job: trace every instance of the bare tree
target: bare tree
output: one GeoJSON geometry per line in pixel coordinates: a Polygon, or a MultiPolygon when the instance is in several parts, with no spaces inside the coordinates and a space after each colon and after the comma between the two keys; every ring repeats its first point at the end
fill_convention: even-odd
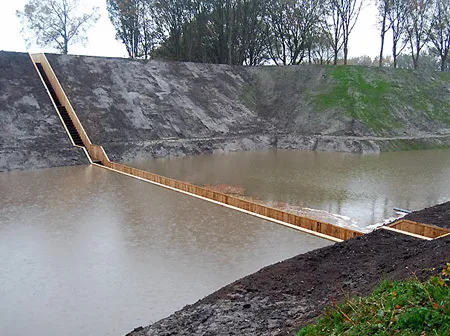
{"type": "Polygon", "coordinates": [[[29,0],[25,6],[23,11],[17,11],[16,14],[22,22],[23,26],[22,32],[25,36],[26,41],[30,44],[33,39],[39,46],[55,48],[64,55],[68,53],[69,44],[73,43],[84,42],[87,40],[86,31],[99,19],[98,8],[93,6],[89,13],[82,14],[78,11],[80,0],[29,0]]]}
{"type": "Polygon", "coordinates": [[[394,68],[397,68],[397,59],[406,46],[406,42],[404,42],[403,37],[406,32],[407,26],[407,16],[408,10],[409,0],[389,0],[390,4],[389,9],[387,16],[391,30],[392,34],[392,52],[393,62],[394,68]]]}
{"type": "Polygon", "coordinates": [[[381,44],[379,58],[379,66],[382,67],[383,65],[383,57],[385,38],[386,33],[390,30],[390,25],[387,18],[390,8],[391,1],[389,0],[376,0],[377,7],[378,11],[378,23],[380,28],[381,44]]]}
{"type": "Polygon", "coordinates": [[[305,0],[301,1],[295,0],[273,0],[269,2],[270,11],[268,9],[266,19],[267,35],[267,44],[270,56],[276,64],[298,64],[302,62],[308,49],[311,49],[312,38],[316,28],[324,24],[324,1],[320,0],[305,0]]]}
{"type": "Polygon", "coordinates": [[[159,35],[159,31],[157,28],[152,16],[152,2],[148,0],[107,0],[107,8],[109,15],[111,21],[116,30],[116,39],[120,40],[124,43],[130,58],[149,58],[152,50],[157,46],[159,35]]]}
{"type": "Polygon", "coordinates": [[[343,42],[343,31],[341,21],[341,17],[338,8],[334,6],[333,1],[334,0],[330,0],[330,1],[327,5],[329,15],[328,24],[330,32],[328,35],[330,37],[334,55],[333,60],[333,64],[337,66],[338,58],[339,54],[342,48],[343,42]]]}
{"type": "Polygon", "coordinates": [[[435,4],[434,12],[432,17],[430,33],[429,33],[428,37],[434,47],[435,52],[440,59],[440,67],[441,71],[445,71],[448,58],[450,50],[450,2],[447,0],[437,0],[435,4]]]}
{"type": "MultiPolygon", "coordinates": [[[[342,36],[342,44],[344,56],[344,64],[347,65],[348,53],[349,37],[358,19],[364,0],[330,0],[331,2],[332,10],[335,10],[337,15],[337,20],[341,26],[342,36]]],[[[337,59],[334,60],[337,61],[337,59]]]]}
{"type": "Polygon", "coordinates": [[[312,43],[311,49],[312,59],[313,63],[318,64],[330,64],[333,59],[335,55],[333,45],[333,38],[330,31],[326,28],[322,28],[317,31],[313,38],[312,43]]]}
{"type": "Polygon", "coordinates": [[[419,60],[421,51],[425,47],[430,30],[430,18],[433,0],[413,0],[408,7],[407,16],[407,27],[405,39],[408,41],[413,63],[415,69],[419,68],[419,60]]]}

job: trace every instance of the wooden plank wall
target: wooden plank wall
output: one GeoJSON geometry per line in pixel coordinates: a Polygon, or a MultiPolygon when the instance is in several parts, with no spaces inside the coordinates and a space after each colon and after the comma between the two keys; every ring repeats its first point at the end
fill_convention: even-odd
{"type": "Polygon", "coordinates": [[[104,166],[128,174],[180,190],[199,196],[242,209],[254,213],[277,220],[296,226],[313,231],[342,240],[347,240],[364,234],[360,232],[328,223],[308,218],[256,203],[233,196],[217,192],[188,183],[165,177],[125,165],[108,161],[109,162],[102,162],[104,166]]]}
{"type": "Polygon", "coordinates": [[[31,56],[34,62],[38,62],[42,64],[47,75],[60,101],[66,108],[74,124],[82,139],[91,160],[100,162],[104,166],[115,170],[121,172],[183,191],[215,201],[283,222],[299,227],[342,240],[345,240],[364,235],[361,232],[341,227],[328,223],[312,219],[238,198],[233,196],[220,193],[184,182],[172,179],[117,163],[110,161],[102,146],[94,145],[90,140],[67,97],[52,68],[44,54],[35,54],[31,56]]]}
{"type": "Polygon", "coordinates": [[[434,239],[445,235],[450,233],[450,230],[427,224],[412,221],[408,220],[402,219],[388,226],[398,230],[399,230],[434,239]]]}

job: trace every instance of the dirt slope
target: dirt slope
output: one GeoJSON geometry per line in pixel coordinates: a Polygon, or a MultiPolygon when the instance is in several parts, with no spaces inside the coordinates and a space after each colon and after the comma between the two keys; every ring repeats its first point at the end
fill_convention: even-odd
{"type": "MultiPolygon", "coordinates": [[[[369,152],[450,147],[450,74],[424,74],[419,72],[359,67],[307,66],[277,67],[235,67],[219,65],[149,61],[95,57],[54,55],[48,54],[48,58],[93,142],[104,146],[112,160],[123,161],[153,157],[274,148],[356,152],[369,152]]],[[[40,167],[87,163],[80,151],[72,148],[27,54],[1,52],[0,61],[0,131],[1,149],[0,170],[40,167]]]]}
{"type": "Polygon", "coordinates": [[[252,150],[277,147],[281,148],[359,152],[444,147],[450,146],[450,76],[446,74],[425,74],[408,71],[357,67],[296,66],[288,67],[235,67],[220,65],[135,60],[78,56],[47,55],[47,56],[89,135],[95,143],[103,145],[113,159],[123,161],[139,158],[172,155],[194,154],[218,151],[252,150]],[[376,137],[370,140],[349,139],[348,136],[376,137]]]}
{"type": "Polygon", "coordinates": [[[41,168],[81,164],[88,164],[88,160],[82,150],[73,147],[28,54],[24,53],[6,52],[0,51],[0,171],[5,171],[19,169],[41,168]]]}
{"type": "MultiPolygon", "coordinates": [[[[121,152],[151,145],[162,139],[195,139],[222,138],[231,139],[242,135],[263,134],[266,124],[257,114],[246,107],[240,100],[243,85],[248,79],[248,74],[245,68],[220,65],[152,61],[76,56],[46,55],[71,101],[81,121],[94,143],[103,145],[114,158],[117,151],[121,152]]],[[[166,143],[170,147],[170,140],[166,143]]]]}

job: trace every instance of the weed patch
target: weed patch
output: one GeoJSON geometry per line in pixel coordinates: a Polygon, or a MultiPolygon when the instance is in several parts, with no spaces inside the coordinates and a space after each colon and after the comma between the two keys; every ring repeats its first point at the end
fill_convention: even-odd
{"type": "Polygon", "coordinates": [[[348,299],[345,303],[340,305],[334,304],[334,308],[327,311],[325,315],[318,320],[317,324],[305,327],[298,332],[296,336],[341,335],[367,336],[372,335],[400,335],[404,336],[421,335],[447,336],[450,329],[450,263],[442,272],[441,276],[433,277],[425,282],[419,281],[416,277],[405,281],[385,281],[380,284],[369,297],[348,299]]]}
{"type": "Polygon", "coordinates": [[[315,105],[320,110],[334,109],[337,108],[342,109],[347,116],[363,122],[377,134],[382,135],[397,125],[390,112],[390,103],[388,97],[392,90],[392,86],[390,82],[383,80],[381,76],[372,76],[372,79],[367,76],[368,70],[362,67],[352,67],[338,66],[329,68],[328,75],[334,79],[336,83],[330,92],[318,94],[314,98],[315,105]]]}
{"type": "Polygon", "coordinates": [[[256,105],[256,94],[257,94],[255,86],[247,84],[245,84],[242,91],[241,98],[242,101],[245,106],[250,109],[255,109],[256,105]]]}

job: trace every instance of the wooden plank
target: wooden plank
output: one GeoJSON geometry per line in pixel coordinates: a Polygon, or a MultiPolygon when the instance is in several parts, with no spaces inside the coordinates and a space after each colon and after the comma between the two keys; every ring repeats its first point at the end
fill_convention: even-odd
{"type": "Polygon", "coordinates": [[[430,238],[433,239],[438,238],[445,235],[450,233],[450,229],[441,228],[433,225],[402,219],[388,225],[388,227],[401,231],[412,233],[412,234],[430,238]]]}
{"type": "Polygon", "coordinates": [[[255,213],[249,212],[237,207],[222,203],[206,198],[193,194],[188,193],[174,188],[151,181],[146,179],[140,178],[134,175],[128,174],[123,172],[103,165],[99,165],[94,163],[93,165],[101,168],[110,170],[130,177],[139,179],[146,182],[154,184],[158,186],[162,187],[194,197],[215,203],[216,204],[238,211],[269,221],[300,231],[313,235],[336,242],[342,242],[342,239],[335,238],[330,236],[328,236],[309,230],[280,221],[272,218],[263,216],[255,213]]]}
{"type": "Polygon", "coordinates": [[[109,160],[106,154],[101,146],[93,145],[88,136],[82,125],[69,100],[63,89],[52,68],[50,64],[44,54],[31,54],[30,56],[35,63],[40,63],[44,70],[60,102],[66,109],[75,127],[81,138],[86,149],[89,154],[91,162],[94,161],[99,161],[103,163],[109,160]]]}
{"type": "Polygon", "coordinates": [[[344,240],[363,235],[361,232],[312,219],[262,205],[254,202],[241,199],[231,195],[228,195],[197,186],[193,186],[192,184],[172,179],[167,178],[121,164],[113,163],[110,167],[114,169],[134,176],[165,185],[172,188],[187,192],[228,205],[240,208],[244,210],[297,226],[308,230],[312,230],[321,234],[344,240]]]}
{"type": "Polygon", "coordinates": [[[404,231],[388,226],[383,226],[378,229],[382,229],[395,232],[402,234],[408,235],[413,237],[425,240],[434,240],[431,238],[415,234],[410,232],[404,231]]]}

